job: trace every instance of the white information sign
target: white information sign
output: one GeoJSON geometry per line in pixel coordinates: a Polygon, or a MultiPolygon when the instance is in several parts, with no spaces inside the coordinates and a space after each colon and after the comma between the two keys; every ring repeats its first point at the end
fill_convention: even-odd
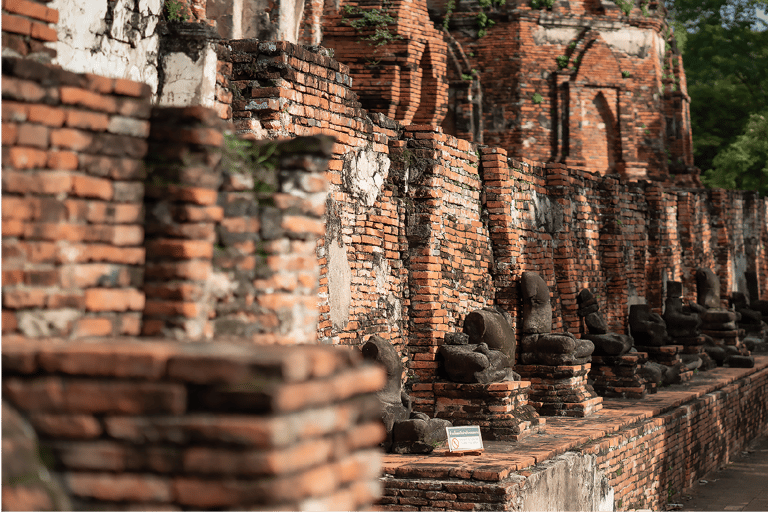
{"type": "Polygon", "coordinates": [[[476,425],[474,426],[446,427],[449,448],[451,452],[462,451],[472,451],[483,450],[483,446],[480,427],[476,425]]]}

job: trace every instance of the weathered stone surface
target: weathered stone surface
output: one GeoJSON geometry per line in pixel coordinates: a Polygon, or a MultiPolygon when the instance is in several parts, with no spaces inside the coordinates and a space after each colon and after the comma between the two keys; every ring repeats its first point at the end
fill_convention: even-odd
{"type": "Polygon", "coordinates": [[[633,340],[630,336],[626,335],[610,333],[606,334],[590,334],[584,335],[584,339],[590,340],[595,345],[594,353],[602,355],[617,356],[627,353],[633,347],[633,340]]]}
{"type": "Polygon", "coordinates": [[[652,312],[650,306],[646,304],[635,304],[630,306],[629,313],[629,320],[630,332],[637,345],[646,346],[661,346],[666,344],[667,333],[664,321],[658,314],[652,312]]]}
{"type": "Polygon", "coordinates": [[[469,335],[469,342],[473,344],[480,344],[485,343],[490,349],[502,351],[511,361],[514,361],[516,345],[514,329],[512,327],[510,320],[506,314],[499,310],[491,308],[486,308],[471,312],[467,315],[464,321],[464,332],[469,335]]]}
{"type": "Polygon", "coordinates": [[[544,333],[551,333],[552,313],[549,289],[545,281],[537,274],[533,272],[523,272],[521,279],[521,286],[523,301],[523,330],[525,334],[544,333]]]}
{"type": "Polygon", "coordinates": [[[721,306],[720,299],[720,284],[716,275],[709,268],[698,268],[696,272],[697,290],[697,303],[708,308],[718,308],[721,306]]]}

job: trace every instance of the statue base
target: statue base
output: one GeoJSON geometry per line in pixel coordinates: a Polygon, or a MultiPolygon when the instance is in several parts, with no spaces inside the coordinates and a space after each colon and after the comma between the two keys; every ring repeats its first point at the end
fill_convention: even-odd
{"type": "Polygon", "coordinates": [[[531,390],[529,394],[529,402],[538,412],[542,416],[558,416],[585,417],[602,409],[602,399],[587,382],[587,378],[591,365],[586,364],[567,366],[531,365],[516,365],[515,370],[523,379],[531,382],[531,390]]]}
{"type": "Polygon", "coordinates": [[[617,356],[592,356],[592,367],[588,375],[593,381],[593,387],[596,393],[602,397],[619,398],[631,398],[640,399],[657,391],[656,383],[649,381],[639,373],[640,367],[649,359],[646,352],[635,352],[617,356]]]}
{"type": "Polygon", "coordinates": [[[484,439],[516,441],[536,431],[545,424],[545,419],[540,417],[535,408],[529,404],[528,395],[532,383],[524,381],[507,381],[487,384],[469,384],[445,382],[433,382],[433,390],[435,398],[435,417],[451,421],[454,426],[479,425],[484,439]]]}

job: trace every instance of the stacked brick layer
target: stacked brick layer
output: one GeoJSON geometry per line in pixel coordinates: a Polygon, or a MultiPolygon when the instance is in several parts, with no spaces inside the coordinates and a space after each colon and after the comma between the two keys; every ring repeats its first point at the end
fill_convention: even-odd
{"type": "Polygon", "coordinates": [[[149,131],[150,93],[148,86],[125,80],[75,74],[28,60],[4,58],[2,87],[3,149],[3,332],[23,330],[33,336],[138,335],[145,301],[142,289],[142,267],[145,261],[144,236],[144,159],[149,131]]]}
{"type": "MultiPolygon", "coordinates": [[[[88,342],[38,341],[20,338],[3,339],[3,397],[29,419],[76,509],[277,509],[359,509],[379,498],[381,457],[378,444],[385,437],[374,392],[384,386],[385,376],[382,369],[364,363],[359,352],[325,347],[245,347],[241,345],[180,344],[163,341],[124,339],[88,342]]],[[[22,494],[28,481],[3,487],[3,493],[22,494]]]]}
{"type": "Polygon", "coordinates": [[[614,493],[614,510],[664,509],[668,502],[676,503],[683,490],[697,484],[699,478],[727,463],[732,454],[739,452],[768,426],[768,357],[757,356],[756,368],[747,370],[718,368],[684,385],[661,389],[654,397],[641,400],[605,399],[605,409],[587,418],[547,418],[546,431],[513,443],[484,442],[485,451],[478,457],[449,458],[442,452],[416,459],[395,455],[385,455],[384,496],[379,503],[386,510],[511,510],[538,492],[549,492],[535,485],[532,475],[546,469],[548,464],[540,464],[568,451],[595,457],[596,466],[607,478],[614,493]]]}
{"type": "Polygon", "coordinates": [[[20,57],[33,57],[44,60],[48,60],[56,56],[56,52],[45,44],[57,41],[56,29],[50,25],[55,24],[60,20],[58,10],[47,7],[48,2],[33,0],[12,0],[3,2],[2,9],[2,40],[3,56],[9,54],[20,57]]]}
{"type": "Polygon", "coordinates": [[[523,379],[531,382],[531,388],[529,394],[529,402],[542,416],[561,416],[584,417],[594,413],[602,409],[602,398],[597,396],[592,386],[588,384],[587,379],[591,364],[570,366],[526,365],[517,365],[516,370],[523,379]]]}
{"type": "Polygon", "coordinates": [[[596,393],[602,397],[621,398],[644,398],[647,393],[656,393],[656,384],[645,379],[639,372],[640,368],[648,359],[648,354],[643,352],[638,352],[617,356],[592,356],[591,368],[588,376],[593,382],[592,386],[596,393]]]}
{"type": "Polygon", "coordinates": [[[437,382],[433,383],[435,398],[435,411],[436,417],[450,420],[454,426],[471,425],[479,425],[484,439],[515,441],[535,432],[547,422],[544,418],[540,418],[533,407],[528,404],[529,382],[518,381],[486,384],[465,384],[437,382]]]}

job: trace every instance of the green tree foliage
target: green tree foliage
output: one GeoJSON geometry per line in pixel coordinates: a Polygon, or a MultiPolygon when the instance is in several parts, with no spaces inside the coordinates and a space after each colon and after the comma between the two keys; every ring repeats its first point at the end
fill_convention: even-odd
{"type": "Polygon", "coordinates": [[[762,196],[768,196],[768,108],[760,113],[752,114],[743,133],[737,137],[735,141],[719,152],[713,162],[713,169],[704,174],[704,182],[710,186],[732,189],[757,190],[762,196]]]}
{"type": "Polygon", "coordinates": [[[667,3],[678,46],[683,52],[691,104],[691,117],[694,141],[695,162],[706,174],[706,182],[713,184],[733,183],[739,188],[750,180],[743,181],[712,177],[720,173],[736,172],[733,167],[723,167],[724,158],[716,158],[721,154],[734,154],[730,147],[743,137],[750,138],[746,128],[752,114],[764,111],[768,105],[768,26],[761,15],[768,7],[768,0],[674,0],[667,3]]]}

